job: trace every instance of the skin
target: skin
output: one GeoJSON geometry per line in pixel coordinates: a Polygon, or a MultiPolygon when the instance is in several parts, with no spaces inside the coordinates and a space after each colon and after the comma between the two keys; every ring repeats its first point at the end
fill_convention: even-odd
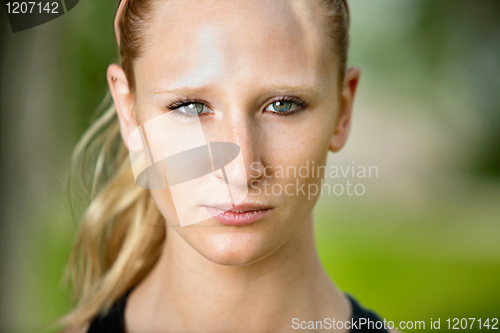
{"type": "MultiPolygon", "coordinates": [[[[245,161],[246,185],[263,189],[264,169],[269,166],[266,180],[271,185],[296,187],[296,178],[275,177],[276,167],[301,166],[314,161],[314,165],[325,165],[328,151],[336,152],[344,146],[349,132],[353,100],[359,78],[359,70],[351,67],[339,85],[339,64],[336,56],[331,50],[324,26],[313,18],[320,17],[321,8],[306,0],[255,0],[251,1],[207,0],[169,0],[155,6],[153,18],[147,29],[142,53],[135,63],[134,70],[136,85],[132,90],[122,69],[117,65],[108,66],[107,78],[116,107],[125,144],[130,132],[145,121],[170,111],[165,107],[177,98],[192,98],[204,101],[212,113],[199,117],[207,140],[233,142],[239,145],[245,161]],[[287,117],[268,111],[269,104],[285,95],[307,101],[308,107],[287,117]]],[[[127,332],[289,332],[294,317],[307,321],[328,318],[347,321],[351,315],[350,304],[329,278],[318,259],[314,243],[312,210],[318,196],[309,199],[301,195],[249,195],[244,202],[263,204],[273,209],[260,221],[245,226],[227,226],[213,219],[180,228],[169,190],[151,190],[154,200],[167,222],[167,241],[159,262],[148,276],[133,291],[128,301],[125,314],[127,332]]],[[[320,184],[320,178],[298,178],[299,185],[320,184]]]]}

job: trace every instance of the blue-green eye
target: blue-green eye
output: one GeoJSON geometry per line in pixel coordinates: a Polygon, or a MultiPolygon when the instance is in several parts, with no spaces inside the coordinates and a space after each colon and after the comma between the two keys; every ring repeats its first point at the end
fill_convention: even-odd
{"type": "Polygon", "coordinates": [[[294,110],[298,108],[299,107],[296,103],[289,101],[284,100],[280,100],[270,104],[265,110],[268,111],[280,113],[286,113],[294,110]]]}
{"type": "Polygon", "coordinates": [[[179,107],[178,110],[183,113],[190,115],[197,115],[210,112],[209,110],[204,104],[200,103],[190,103],[179,107]]]}

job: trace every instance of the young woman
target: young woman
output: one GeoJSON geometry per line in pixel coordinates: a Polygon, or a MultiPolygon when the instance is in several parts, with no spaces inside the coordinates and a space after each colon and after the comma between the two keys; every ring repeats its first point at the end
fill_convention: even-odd
{"type": "MultiPolygon", "coordinates": [[[[323,331],[386,331],[372,312],[365,310],[332,283],[319,260],[314,243],[312,210],[319,195],[305,192],[312,184],[321,185],[321,177],[276,173],[284,168],[295,169],[308,165],[325,166],[328,152],[340,151],[347,139],[354,96],[359,77],[358,68],[346,69],[349,17],[346,1],[338,0],[121,0],[115,22],[115,27],[122,65],[110,64],[107,74],[113,104],[89,131],[75,150],[75,165],[86,173],[93,169],[92,200],[84,216],[72,256],[73,285],[78,302],[74,309],[63,321],[70,332],[287,332],[296,330],[323,331]],[[128,152],[133,131],[159,116],[181,127],[198,120],[207,142],[228,142],[238,145],[244,167],[230,169],[227,174],[213,173],[228,185],[228,179],[241,178],[250,192],[243,199],[226,207],[217,201],[205,206],[213,215],[205,220],[182,223],[172,187],[145,189],[135,183],[128,152]],[[362,326],[363,319],[378,325],[362,326]]],[[[181,144],[197,133],[175,129],[154,139],[181,144]]],[[[145,146],[152,147],[151,136],[145,146]]],[[[172,180],[165,172],[165,182],[172,180]]]]}

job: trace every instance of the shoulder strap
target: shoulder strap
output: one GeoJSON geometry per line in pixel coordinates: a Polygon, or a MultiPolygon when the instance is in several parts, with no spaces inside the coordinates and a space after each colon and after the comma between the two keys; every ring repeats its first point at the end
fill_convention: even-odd
{"type": "Polygon", "coordinates": [[[366,332],[381,333],[388,333],[388,329],[384,328],[384,324],[381,318],[374,312],[363,307],[352,295],[346,294],[347,297],[351,303],[352,311],[351,328],[350,333],[362,333],[366,332]]]}
{"type": "Polygon", "coordinates": [[[122,297],[115,302],[107,314],[98,316],[93,319],[87,332],[88,333],[124,333],[124,316],[125,308],[128,297],[132,290],[132,289],[125,293],[122,297]]]}

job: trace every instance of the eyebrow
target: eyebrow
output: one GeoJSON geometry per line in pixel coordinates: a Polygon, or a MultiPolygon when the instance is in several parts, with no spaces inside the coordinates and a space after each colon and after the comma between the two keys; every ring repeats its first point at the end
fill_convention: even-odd
{"type": "Polygon", "coordinates": [[[309,85],[273,85],[269,87],[266,88],[267,91],[278,92],[296,92],[315,93],[320,92],[321,89],[320,89],[319,85],[315,84],[314,84],[309,85]]]}
{"type": "Polygon", "coordinates": [[[188,95],[198,93],[202,91],[205,91],[207,89],[204,87],[191,87],[185,86],[187,87],[180,87],[169,89],[153,89],[152,93],[155,95],[168,94],[188,95]]]}
{"type": "MultiPolygon", "coordinates": [[[[260,89],[266,92],[279,93],[283,93],[287,92],[294,93],[301,92],[309,94],[319,93],[321,90],[318,84],[312,84],[310,85],[274,85],[263,87],[260,89]]],[[[193,95],[199,93],[208,91],[208,86],[189,87],[189,86],[179,87],[168,89],[155,89],[151,92],[155,95],[169,94],[184,95],[193,95]]]]}

